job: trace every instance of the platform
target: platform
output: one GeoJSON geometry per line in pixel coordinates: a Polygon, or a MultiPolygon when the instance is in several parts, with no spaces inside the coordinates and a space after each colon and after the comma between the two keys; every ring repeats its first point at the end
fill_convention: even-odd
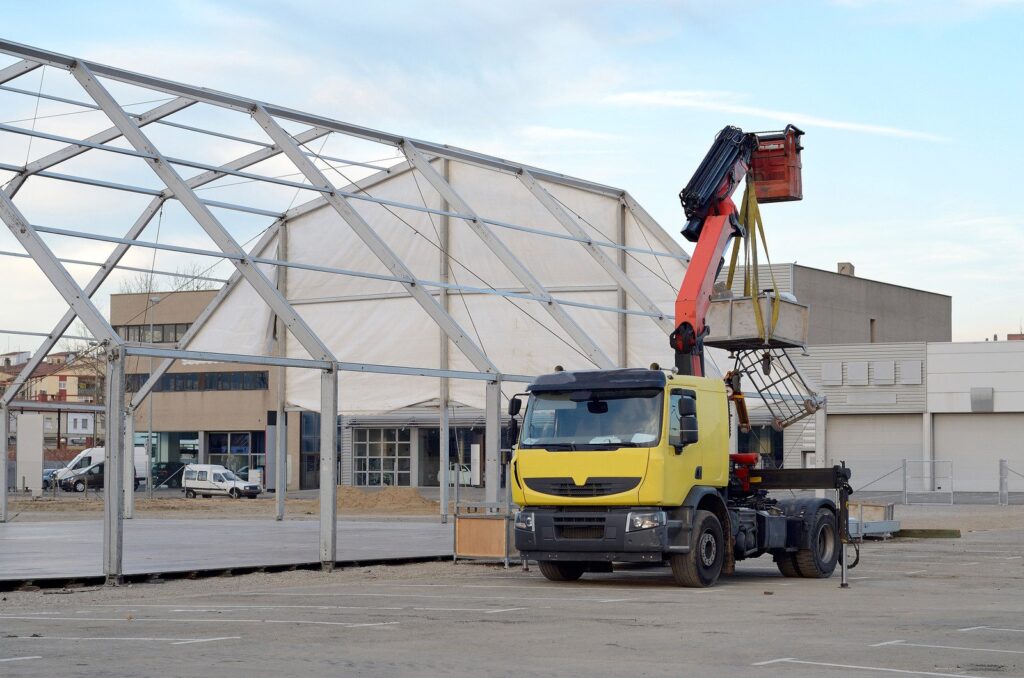
{"type": "MultiPolygon", "coordinates": [[[[126,575],[176,573],[317,563],[319,559],[319,523],[313,520],[137,519],[125,521],[124,571],[126,575]]],[[[102,577],[102,520],[10,523],[0,525],[0,582],[102,577]]],[[[451,556],[453,552],[452,525],[439,523],[439,518],[418,517],[414,518],[339,520],[337,563],[361,563],[451,556]]]]}

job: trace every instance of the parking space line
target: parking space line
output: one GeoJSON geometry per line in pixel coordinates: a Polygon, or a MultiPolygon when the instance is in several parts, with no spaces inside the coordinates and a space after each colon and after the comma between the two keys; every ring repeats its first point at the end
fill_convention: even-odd
{"type": "MultiPolygon", "coordinates": [[[[468,596],[407,593],[343,593],[339,592],[315,594],[282,593],[264,592],[253,592],[246,594],[251,596],[286,597],[309,597],[313,596],[328,597],[366,597],[407,598],[439,599],[451,601],[460,600],[510,600],[523,601],[527,600],[542,601],[599,602],[603,602],[604,598],[576,597],[538,596],[531,597],[523,596],[468,596]]],[[[665,598],[656,601],[632,599],[626,599],[630,602],[665,602],[665,598]]]]}
{"type": "Polygon", "coordinates": [[[13,662],[20,661],[37,659],[41,659],[41,656],[21,656],[23,657],[0,658],[0,663],[7,662],[13,662]]]}
{"type": "Polygon", "coordinates": [[[284,624],[311,625],[327,625],[354,628],[359,627],[397,625],[398,621],[366,623],[341,622],[312,620],[283,620],[255,619],[165,618],[135,617],[130,619],[124,618],[45,617],[47,618],[0,615],[0,619],[30,620],[39,622],[44,621],[88,621],[121,622],[129,623],[146,622],[229,623],[284,624]]]}
{"type": "Polygon", "coordinates": [[[211,642],[225,640],[229,640],[242,639],[238,636],[233,636],[231,637],[221,637],[186,640],[170,643],[173,645],[181,645],[190,644],[211,642]]]}
{"type": "Polygon", "coordinates": [[[898,669],[883,667],[878,667],[809,661],[792,658],[782,658],[751,664],[755,666],[765,666],[780,663],[786,663],[836,668],[884,672],[923,676],[934,676],[946,678],[986,678],[981,676],[959,673],[955,674],[947,673],[898,669]]]}
{"type": "Polygon", "coordinates": [[[930,644],[924,644],[908,642],[904,640],[895,640],[869,645],[869,647],[893,646],[898,645],[901,647],[915,647],[935,649],[946,649],[964,651],[990,652],[999,653],[1024,654],[1024,650],[1012,650],[984,648],[976,648],[957,646],[950,646],[930,644]]]}
{"type": "Polygon", "coordinates": [[[927,571],[928,570],[922,569],[920,570],[908,571],[903,574],[910,575],[911,575],[923,573],[927,571]]]}
{"type": "MultiPolygon", "coordinates": [[[[184,644],[198,642],[209,642],[215,640],[221,640],[229,638],[179,638],[157,637],[73,637],[32,635],[28,636],[6,637],[7,640],[38,640],[61,641],[97,641],[112,642],[121,641],[144,642],[168,642],[172,644],[184,644]]],[[[240,637],[232,637],[229,639],[240,639],[240,637]]]]}
{"type": "Polygon", "coordinates": [[[980,630],[985,630],[1003,632],[1009,632],[1024,633],[1024,629],[1004,628],[984,626],[978,626],[974,627],[962,628],[958,631],[965,632],[980,630]]]}

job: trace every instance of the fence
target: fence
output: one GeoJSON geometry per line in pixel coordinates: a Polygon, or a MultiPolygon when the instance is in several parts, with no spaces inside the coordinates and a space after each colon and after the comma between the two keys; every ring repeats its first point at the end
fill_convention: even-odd
{"type": "Polygon", "coordinates": [[[1009,466],[1008,460],[1004,459],[999,459],[999,505],[1008,507],[1011,503],[1016,504],[1024,504],[1024,474],[1015,470],[1009,466]],[[1019,488],[1016,492],[1011,491],[1013,486],[1019,488]]]}

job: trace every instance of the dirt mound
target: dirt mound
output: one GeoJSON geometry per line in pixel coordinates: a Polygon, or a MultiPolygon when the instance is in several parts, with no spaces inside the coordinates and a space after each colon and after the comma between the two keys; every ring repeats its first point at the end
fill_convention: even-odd
{"type": "Polygon", "coordinates": [[[415,488],[407,487],[363,488],[346,486],[338,487],[338,508],[343,512],[350,510],[361,512],[416,513],[437,512],[439,508],[438,502],[427,499],[421,495],[415,488]]]}

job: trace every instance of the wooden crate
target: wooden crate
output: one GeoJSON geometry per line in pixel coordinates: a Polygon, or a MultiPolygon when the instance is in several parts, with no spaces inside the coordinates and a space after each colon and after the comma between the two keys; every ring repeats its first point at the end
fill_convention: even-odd
{"type": "Polygon", "coordinates": [[[456,514],[455,519],[455,553],[456,557],[505,559],[507,549],[510,556],[516,555],[511,537],[511,524],[502,514],[456,514]]]}

